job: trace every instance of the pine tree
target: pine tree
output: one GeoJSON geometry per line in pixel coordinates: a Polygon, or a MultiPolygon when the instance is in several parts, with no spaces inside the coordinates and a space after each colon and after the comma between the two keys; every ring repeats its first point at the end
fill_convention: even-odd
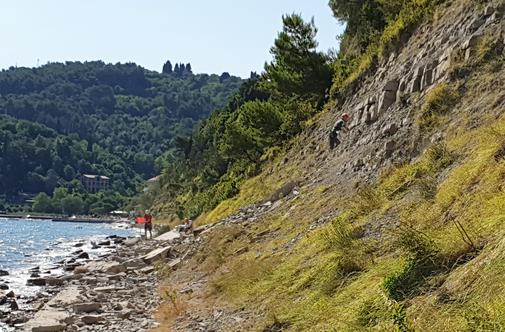
{"type": "Polygon", "coordinates": [[[298,13],[290,15],[283,16],[283,30],[279,33],[274,45],[270,51],[273,56],[273,61],[265,66],[265,77],[264,84],[267,89],[278,93],[285,96],[300,96],[306,99],[315,99],[319,102],[323,101],[325,94],[325,90],[331,85],[332,73],[328,57],[324,54],[316,50],[318,44],[315,38],[317,31],[313,19],[307,24],[298,13]]]}
{"type": "Polygon", "coordinates": [[[165,74],[172,74],[173,70],[173,68],[171,62],[168,60],[163,66],[162,73],[165,74]]]}
{"type": "Polygon", "coordinates": [[[193,74],[191,64],[189,63],[187,63],[185,69],[186,67],[186,73],[189,74],[193,74]]]}

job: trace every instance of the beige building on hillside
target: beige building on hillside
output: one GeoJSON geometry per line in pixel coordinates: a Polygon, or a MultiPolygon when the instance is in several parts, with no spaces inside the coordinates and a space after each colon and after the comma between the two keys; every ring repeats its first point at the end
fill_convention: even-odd
{"type": "Polygon", "coordinates": [[[110,185],[110,179],[109,177],[97,175],[83,174],[81,178],[82,183],[86,190],[89,192],[95,193],[100,191],[103,190],[109,189],[110,185]]]}

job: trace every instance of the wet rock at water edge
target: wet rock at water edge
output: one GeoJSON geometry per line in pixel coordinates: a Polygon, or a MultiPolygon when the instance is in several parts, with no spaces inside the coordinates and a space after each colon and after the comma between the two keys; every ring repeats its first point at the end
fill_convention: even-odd
{"type": "Polygon", "coordinates": [[[53,277],[50,277],[46,278],[46,284],[49,286],[60,286],[64,285],[65,281],[64,279],[57,278],[53,277]]]}
{"type": "Polygon", "coordinates": [[[46,279],[44,278],[32,278],[27,280],[27,285],[32,286],[45,286],[46,284],[46,279]]]}
{"type": "Polygon", "coordinates": [[[80,253],[77,257],[77,259],[88,259],[90,258],[88,253],[84,252],[80,253]]]}

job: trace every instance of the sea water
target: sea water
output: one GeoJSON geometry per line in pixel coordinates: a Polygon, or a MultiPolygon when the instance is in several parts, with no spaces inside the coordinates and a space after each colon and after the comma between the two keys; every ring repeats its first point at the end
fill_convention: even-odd
{"type": "Polygon", "coordinates": [[[56,222],[45,220],[8,219],[0,219],[0,269],[8,271],[8,276],[0,277],[0,283],[6,283],[18,294],[29,294],[37,291],[37,287],[27,286],[26,282],[30,276],[29,270],[39,266],[41,272],[50,272],[54,277],[63,272],[58,269],[58,263],[76,255],[76,250],[82,250],[88,253],[91,258],[105,254],[112,249],[92,249],[91,241],[103,241],[105,237],[113,235],[122,236],[136,236],[136,231],[121,224],[108,224],[64,222],[56,222]]]}

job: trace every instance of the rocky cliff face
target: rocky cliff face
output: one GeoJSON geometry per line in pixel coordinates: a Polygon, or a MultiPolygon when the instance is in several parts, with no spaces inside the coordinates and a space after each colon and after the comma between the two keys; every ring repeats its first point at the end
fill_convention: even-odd
{"type": "Polygon", "coordinates": [[[450,71],[457,61],[469,61],[475,53],[480,41],[487,35],[500,35],[501,41],[505,38],[503,21],[504,5],[497,3],[478,8],[468,2],[460,3],[445,10],[443,16],[437,18],[420,26],[408,40],[379,65],[377,71],[360,82],[345,100],[337,102],[332,110],[322,115],[320,120],[299,139],[303,146],[295,148],[288,153],[287,160],[299,161],[298,154],[309,162],[305,174],[305,180],[313,179],[317,182],[327,178],[329,183],[345,184],[349,182],[349,177],[369,182],[377,178],[379,168],[392,164],[411,160],[419,155],[429,142],[441,139],[443,135],[443,127],[424,138],[415,124],[417,113],[430,90],[442,83],[451,81],[450,71]],[[328,155],[327,134],[334,121],[343,111],[352,115],[351,132],[336,153],[328,155]]]}
{"type": "Polygon", "coordinates": [[[167,304],[165,310],[172,312],[163,323],[178,331],[200,330],[327,331],[391,330],[418,331],[500,330],[505,327],[504,279],[498,269],[505,260],[499,252],[503,245],[501,228],[505,219],[500,210],[505,204],[501,180],[505,171],[502,160],[505,141],[505,96],[504,89],[505,2],[491,1],[479,5],[472,1],[447,1],[431,19],[417,27],[409,37],[399,41],[397,47],[342,100],[335,101],[330,110],[320,114],[306,131],[292,142],[287,153],[267,167],[263,174],[245,184],[242,193],[235,200],[221,204],[211,216],[224,216],[228,206],[236,206],[238,202],[253,203],[209,226],[196,239],[199,249],[185,260],[166,282],[180,293],[179,301],[185,304],[186,314],[181,314],[167,304]],[[332,152],[328,147],[328,133],[338,116],[344,112],[352,114],[351,131],[342,137],[342,144],[332,152]],[[257,191],[268,192],[258,199],[257,191]]]}

